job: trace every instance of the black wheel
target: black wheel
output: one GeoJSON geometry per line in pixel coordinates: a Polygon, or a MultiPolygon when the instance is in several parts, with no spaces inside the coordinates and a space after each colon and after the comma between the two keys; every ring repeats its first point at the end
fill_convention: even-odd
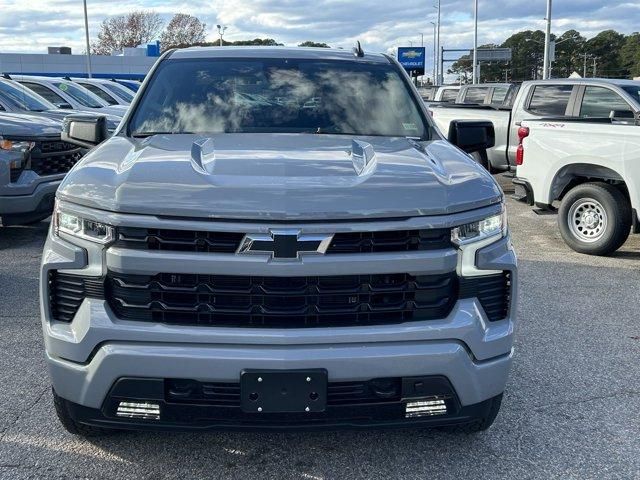
{"type": "Polygon", "coordinates": [[[580,253],[595,255],[607,255],[615,251],[624,244],[630,233],[632,218],[631,206],[624,194],[615,186],[604,183],[586,183],[578,186],[569,191],[562,201],[558,214],[558,220],[560,232],[564,240],[570,248],[580,253]]]}
{"type": "Polygon", "coordinates": [[[86,437],[92,437],[109,435],[115,433],[116,430],[107,429],[85,425],[77,422],[72,418],[67,407],[67,401],[60,397],[52,389],[55,411],[60,422],[67,432],[76,435],[86,437]]]}
{"type": "Polygon", "coordinates": [[[503,396],[503,393],[497,396],[492,398],[488,409],[485,416],[475,419],[471,422],[447,426],[439,427],[437,429],[448,433],[461,434],[468,434],[480,432],[489,429],[494,422],[499,412],[503,396]]]}

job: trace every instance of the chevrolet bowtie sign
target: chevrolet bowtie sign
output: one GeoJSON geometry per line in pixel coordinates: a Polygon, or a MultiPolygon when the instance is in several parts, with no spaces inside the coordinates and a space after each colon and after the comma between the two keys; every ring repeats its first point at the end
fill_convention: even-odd
{"type": "Polygon", "coordinates": [[[414,76],[419,75],[424,75],[425,71],[426,51],[426,47],[398,47],[397,58],[399,62],[408,72],[412,72],[414,76]]]}
{"type": "Polygon", "coordinates": [[[331,242],[333,235],[321,234],[303,234],[297,230],[270,230],[270,233],[264,233],[246,234],[239,247],[237,253],[240,254],[248,254],[269,255],[274,259],[299,259],[301,254],[325,254],[331,242]]]}

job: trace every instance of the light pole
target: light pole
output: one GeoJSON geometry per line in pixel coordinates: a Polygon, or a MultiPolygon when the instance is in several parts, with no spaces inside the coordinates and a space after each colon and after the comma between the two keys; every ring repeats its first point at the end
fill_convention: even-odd
{"type": "Polygon", "coordinates": [[[86,0],[83,0],[84,12],[85,31],[86,47],[86,54],[87,72],[88,78],[92,78],[91,68],[90,47],[89,34],[88,21],[87,4],[86,0]]]}
{"type": "Polygon", "coordinates": [[[223,36],[227,28],[227,26],[223,26],[218,24],[217,26],[218,32],[220,39],[220,43],[219,43],[222,48],[223,45],[223,36]]]}
{"type": "Polygon", "coordinates": [[[552,0],[547,0],[547,11],[545,21],[546,19],[545,44],[544,50],[543,67],[543,79],[549,79],[550,77],[549,73],[550,59],[551,26],[552,4],[552,0]]]}
{"type": "Polygon", "coordinates": [[[475,84],[479,83],[478,72],[477,57],[478,35],[478,0],[474,0],[474,36],[473,55],[472,78],[472,83],[475,84]]]}
{"type": "Polygon", "coordinates": [[[441,56],[440,39],[441,13],[441,0],[437,0],[437,6],[434,7],[437,8],[437,22],[436,49],[438,53],[438,57],[437,76],[437,85],[441,85],[443,77],[443,73],[440,66],[441,62],[440,54],[441,56]]]}
{"type": "Polygon", "coordinates": [[[433,26],[433,84],[434,86],[438,83],[436,78],[437,74],[437,59],[436,32],[436,23],[434,22],[430,22],[433,26]]]}

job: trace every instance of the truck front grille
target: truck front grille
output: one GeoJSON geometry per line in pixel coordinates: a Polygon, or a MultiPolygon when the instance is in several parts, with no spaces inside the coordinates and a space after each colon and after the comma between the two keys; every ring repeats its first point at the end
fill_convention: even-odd
{"type": "MultiPolygon", "coordinates": [[[[46,140],[40,139],[11,137],[10,140],[19,141],[30,141],[34,142],[34,146],[30,153],[30,163],[26,168],[32,170],[40,176],[45,176],[63,174],[67,173],[78,161],[83,156],[82,151],[78,146],[54,138],[46,140]]],[[[12,171],[12,182],[16,182],[22,171],[18,171],[14,174],[12,171]]]]}
{"type": "Polygon", "coordinates": [[[416,276],[406,274],[360,275],[325,277],[269,277],[179,274],[160,274],[153,276],[128,275],[109,273],[107,277],[107,298],[114,312],[122,319],[184,325],[206,325],[232,327],[268,327],[291,328],[391,324],[412,321],[446,318],[457,299],[457,278],[454,272],[442,275],[416,276]]]}
{"type": "Polygon", "coordinates": [[[32,153],[31,162],[31,170],[41,176],[64,174],[68,172],[78,161],[82,156],[81,152],[77,149],[66,153],[46,154],[32,153]]]}
{"type": "MultiPolygon", "coordinates": [[[[244,236],[242,232],[217,232],[182,230],[152,229],[129,227],[120,227],[118,231],[118,239],[115,246],[131,249],[218,253],[233,253],[237,251],[244,236]]],[[[425,229],[423,230],[400,230],[336,233],[326,254],[344,254],[367,253],[419,251],[451,248],[451,234],[450,229],[425,229]]]]}
{"type": "Polygon", "coordinates": [[[458,298],[478,298],[489,321],[500,321],[508,316],[512,293],[510,272],[471,278],[458,278],[454,272],[442,275],[414,276],[407,274],[365,275],[327,277],[258,277],[179,274],[127,275],[110,272],[106,277],[81,276],[51,271],[48,277],[49,299],[52,318],[58,321],[71,322],[85,298],[106,299],[119,319],[181,325],[202,325],[223,327],[290,328],[394,324],[405,322],[446,318],[458,298]]]}

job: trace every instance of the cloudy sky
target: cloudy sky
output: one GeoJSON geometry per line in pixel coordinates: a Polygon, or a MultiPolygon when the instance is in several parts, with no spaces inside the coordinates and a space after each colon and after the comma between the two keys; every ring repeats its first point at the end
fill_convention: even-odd
{"type": "MultiPolygon", "coordinates": [[[[400,45],[419,44],[423,32],[428,49],[432,47],[433,26],[429,22],[435,20],[434,0],[348,0],[220,0],[177,2],[166,0],[87,0],[91,36],[95,38],[101,21],[108,16],[122,14],[139,8],[159,12],[166,21],[175,13],[189,13],[197,16],[208,24],[208,40],[218,38],[214,28],[218,22],[229,26],[225,39],[232,40],[269,36],[289,46],[307,40],[322,41],[334,46],[351,47],[358,38],[366,50],[389,51],[400,45]]],[[[45,53],[48,45],[70,45],[75,53],[82,53],[84,38],[82,0],[31,0],[27,2],[0,0],[0,52],[18,52],[45,53]]],[[[612,28],[625,33],[640,30],[640,0],[554,0],[553,31],[558,34],[573,27],[588,37],[604,29],[612,28]]],[[[525,29],[543,29],[546,0],[480,0],[479,43],[500,42],[512,33],[525,29]]],[[[472,0],[442,0],[442,45],[451,48],[468,48],[472,46],[472,0]]]]}

